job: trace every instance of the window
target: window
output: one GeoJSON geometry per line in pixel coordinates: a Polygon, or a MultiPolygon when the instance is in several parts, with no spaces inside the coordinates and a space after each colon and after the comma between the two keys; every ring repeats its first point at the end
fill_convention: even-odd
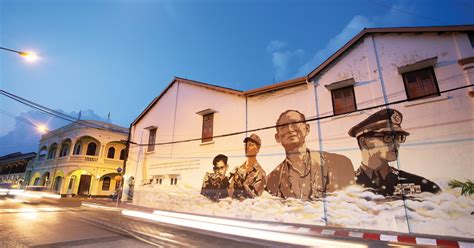
{"type": "Polygon", "coordinates": [[[125,149],[122,149],[120,152],[120,158],[118,159],[123,160],[125,159],[125,149]]]}
{"type": "Polygon", "coordinates": [[[408,100],[416,99],[424,97],[438,96],[440,95],[438,85],[435,77],[433,67],[423,69],[409,72],[403,74],[403,77],[408,100]]]}
{"type": "Polygon", "coordinates": [[[474,32],[468,32],[468,37],[472,48],[474,48],[474,32]]]}
{"type": "Polygon", "coordinates": [[[48,153],[47,159],[52,159],[56,157],[56,154],[57,146],[58,145],[54,144],[50,147],[50,149],[48,153]]]}
{"type": "Polygon", "coordinates": [[[171,185],[177,185],[177,180],[179,180],[175,177],[171,178],[170,177],[170,181],[171,185]]]}
{"type": "Polygon", "coordinates": [[[108,191],[110,189],[110,185],[111,179],[110,177],[106,177],[103,179],[102,190],[104,191],[108,191]]]}
{"type": "Polygon", "coordinates": [[[60,154],[60,157],[64,157],[68,155],[69,151],[69,144],[63,144],[60,154]]]}
{"type": "Polygon", "coordinates": [[[334,114],[341,114],[351,112],[357,110],[356,105],[354,90],[354,88],[351,84],[351,86],[335,89],[331,91],[332,97],[333,106],[334,114]]]}
{"type": "Polygon", "coordinates": [[[97,145],[96,144],[92,142],[93,143],[89,143],[87,147],[87,151],[86,155],[93,156],[97,155],[96,154],[97,145]]]}
{"type": "Polygon", "coordinates": [[[79,142],[80,143],[76,143],[74,147],[73,155],[80,155],[81,151],[81,143],[79,142]]]}
{"type": "Polygon", "coordinates": [[[213,137],[213,119],[214,113],[211,113],[203,115],[202,137],[202,142],[207,142],[212,141],[213,137]]]}
{"type": "Polygon", "coordinates": [[[149,132],[148,147],[147,151],[150,152],[154,151],[155,149],[155,145],[156,135],[157,129],[155,128],[153,128],[149,130],[149,132]]]}
{"type": "Polygon", "coordinates": [[[108,150],[107,158],[114,159],[115,153],[115,149],[114,147],[110,147],[108,150]]]}

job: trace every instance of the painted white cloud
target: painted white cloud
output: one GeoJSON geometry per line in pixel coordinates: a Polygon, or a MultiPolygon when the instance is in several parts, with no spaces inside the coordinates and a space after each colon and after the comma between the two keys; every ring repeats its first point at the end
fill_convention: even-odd
{"type": "MultiPolygon", "coordinates": [[[[325,210],[330,226],[402,232],[410,232],[427,234],[470,238],[474,237],[474,229],[471,228],[474,218],[471,212],[474,208],[473,197],[460,196],[460,189],[443,188],[443,192],[439,194],[421,193],[414,198],[410,197],[404,200],[386,199],[382,196],[369,192],[358,186],[352,186],[340,191],[328,194],[324,202],[320,201],[305,201],[297,199],[287,199],[283,200],[264,192],[262,196],[251,199],[240,200],[227,198],[214,202],[199,194],[200,190],[187,185],[162,185],[154,184],[142,186],[136,185],[134,195],[137,204],[161,210],[175,211],[244,219],[325,226],[324,217],[325,210]]],[[[436,182],[443,186],[448,182],[436,182]]]]}

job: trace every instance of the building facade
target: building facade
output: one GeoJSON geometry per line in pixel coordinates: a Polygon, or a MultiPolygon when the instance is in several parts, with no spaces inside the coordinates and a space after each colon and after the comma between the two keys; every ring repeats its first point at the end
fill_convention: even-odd
{"type": "Polygon", "coordinates": [[[31,186],[43,186],[64,196],[110,196],[120,184],[115,181],[115,176],[119,175],[118,168],[123,169],[124,162],[126,151],[126,144],[128,129],[108,123],[97,121],[78,121],[51,131],[41,136],[39,150],[34,163],[27,168],[27,184],[31,186]]]}
{"type": "MultiPolygon", "coordinates": [[[[169,85],[131,124],[131,143],[124,182],[135,181],[133,203],[163,209],[290,223],[295,222],[313,225],[322,225],[456,236],[474,238],[474,231],[469,231],[474,203],[472,196],[461,195],[460,191],[450,186],[453,180],[464,181],[474,179],[474,102],[474,26],[451,26],[447,27],[389,28],[364,29],[333,55],[304,77],[247,91],[239,91],[176,77],[169,85]],[[214,158],[220,153],[227,157],[226,176],[232,179],[247,162],[245,138],[254,133],[259,137],[257,159],[259,165],[266,175],[266,190],[257,197],[229,200],[217,203],[199,194],[201,187],[216,168],[214,158]],[[298,163],[291,162],[293,151],[291,144],[300,138],[307,152],[302,152],[298,163]],[[292,170],[297,163],[304,165],[300,170],[292,170]],[[282,122],[296,115],[292,122],[282,122]]],[[[124,191],[131,191],[126,183],[124,191]]]]}
{"type": "Polygon", "coordinates": [[[28,165],[34,162],[34,160],[36,157],[36,153],[34,152],[24,154],[20,152],[10,154],[0,157],[0,183],[11,183],[18,186],[22,185],[24,181],[25,177],[25,172],[28,165]]]}

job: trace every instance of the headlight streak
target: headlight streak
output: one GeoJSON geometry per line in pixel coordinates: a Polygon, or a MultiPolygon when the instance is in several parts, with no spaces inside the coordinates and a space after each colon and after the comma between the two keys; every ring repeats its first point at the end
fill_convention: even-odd
{"type": "Polygon", "coordinates": [[[346,242],[334,241],[316,238],[307,236],[292,234],[250,228],[246,228],[241,226],[232,226],[224,224],[211,223],[188,219],[178,218],[166,216],[161,216],[157,214],[152,214],[129,210],[122,210],[123,215],[141,218],[169,224],[193,228],[226,234],[231,235],[235,235],[244,237],[277,242],[297,245],[310,246],[341,247],[368,247],[360,244],[346,242]]]}

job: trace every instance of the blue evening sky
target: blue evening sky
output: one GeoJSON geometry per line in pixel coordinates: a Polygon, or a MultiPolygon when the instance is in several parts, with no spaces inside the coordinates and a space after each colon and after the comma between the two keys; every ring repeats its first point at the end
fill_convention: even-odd
{"type": "MultiPolygon", "coordinates": [[[[155,96],[159,95],[175,76],[242,90],[250,89],[306,75],[351,38],[365,27],[379,27],[457,25],[474,24],[474,2],[469,0],[409,1],[365,0],[304,1],[292,0],[237,1],[145,0],[81,0],[0,0],[0,46],[20,50],[32,50],[40,53],[41,59],[33,64],[27,63],[13,53],[0,50],[0,88],[51,108],[75,115],[81,110],[90,114],[86,117],[105,120],[110,111],[112,123],[127,127],[155,96]]],[[[0,95],[0,137],[9,135],[9,145],[0,144],[0,155],[15,150],[26,150],[11,133],[21,131],[19,117],[34,122],[51,118],[34,112],[29,108],[0,95]]]]}

